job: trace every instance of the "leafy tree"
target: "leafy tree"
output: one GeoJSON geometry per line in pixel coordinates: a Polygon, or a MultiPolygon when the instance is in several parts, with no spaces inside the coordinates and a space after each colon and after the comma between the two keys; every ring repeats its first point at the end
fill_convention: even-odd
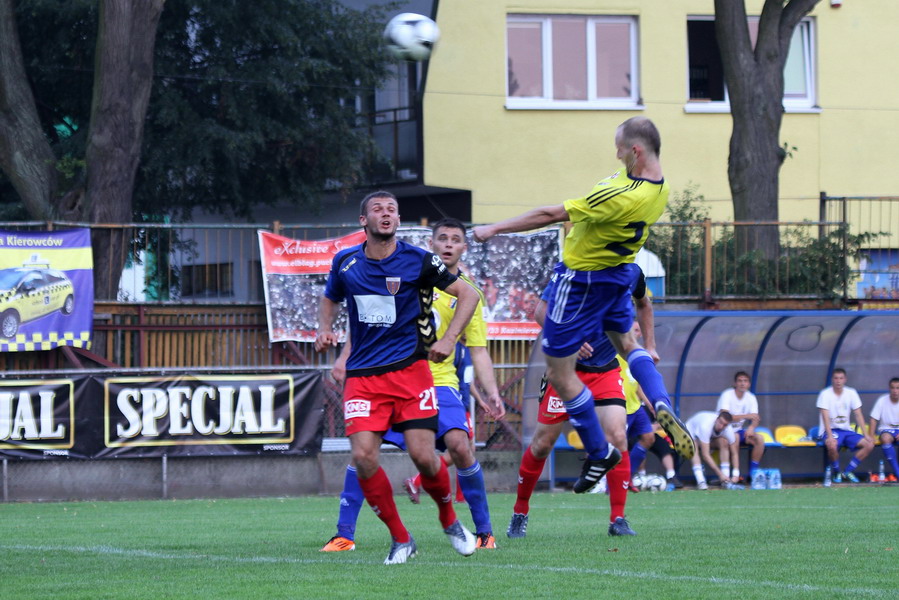
{"type": "Polygon", "coordinates": [[[138,208],[150,212],[188,210],[195,207],[243,214],[259,203],[289,203],[320,211],[318,198],[324,188],[350,189],[364,178],[365,158],[372,153],[371,138],[357,121],[356,98],[370,93],[387,75],[381,38],[384,16],[379,7],[353,12],[334,0],[255,0],[199,0],[191,2],[168,2],[162,18],[157,53],[157,81],[150,107],[143,162],[135,195],[138,208]]]}
{"type": "MultiPolygon", "coordinates": [[[[730,102],[733,125],[728,166],[728,173],[736,221],[778,221],[779,170],[787,153],[779,140],[783,111],[784,69],[793,32],[801,19],[811,11],[820,0],[765,0],[759,21],[755,48],[751,42],[744,0],[715,0],[715,28],[730,102]]],[[[765,227],[756,231],[746,230],[746,243],[751,244],[769,258],[777,257],[779,245],[777,227],[765,227]]]]}
{"type": "MultiPolygon", "coordinates": [[[[380,34],[385,19],[381,7],[352,11],[336,0],[168,0],[140,0],[0,0],[0,168],[8,181],[0,188],[7,205],[24,207],[25,211],[5,210],[6,215],[103,223],[161,220],[164,214],[188,216],[194,207],[245,214],[252,204],[287,201],[318,210],[317,197],[325,187],[345,189],[357,184],[372,152],[370,138],[357,126],[356,96],[369,93],[386,75],[386,60],[380,34]]],[[[134,241],[113,229],[106,238],[94,232],[97,297],[113,297],[127,247],[134,241]]]]}

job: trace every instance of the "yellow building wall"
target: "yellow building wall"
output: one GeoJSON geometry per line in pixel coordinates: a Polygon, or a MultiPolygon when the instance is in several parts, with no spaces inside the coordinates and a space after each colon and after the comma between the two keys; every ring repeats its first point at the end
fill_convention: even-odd
{"type": "MultiPolygon", "coordinates": [[[[624,120],[639,113],[654,120],[662,133],[662,166],[675,194],[692,185],[706,198],[714,220],[731,220],[733,213],[726,171],[731,124],[730,114],[687,113],[687,16],[714,14],[713,0],[441,0],[436,18],[443,34],[429,64],[424,102],[425,184],[472,190],[474,222],[492,222],[540,205],[553,204],[585,194],[596,181],[618,169],[613,140],[616,127],[624,120]],[[506,110],[506,15],[510,13],[637,15],[638,21],[640,81],[644,110],[506,110]]],[[[899,37],[894,34],[899,18],[899,0],[845,0],[840,8],[831,8],[829,0],[822,0],[813,12],[819,113],[785,113],[780,140],[797,148],[780,171],[780,220],[819,219],[819,191],[841,196],[899,195],[899,153],[894,142],[899,136],[899,37]]],[[[748,0],[747,13],[759,15],[763,0],[748,0]]]]}

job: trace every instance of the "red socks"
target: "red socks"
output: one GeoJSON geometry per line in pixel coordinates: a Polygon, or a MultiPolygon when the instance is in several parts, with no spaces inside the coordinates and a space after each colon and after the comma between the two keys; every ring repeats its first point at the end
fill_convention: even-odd
{"type": "Polygon", "coordinates": [[[453,496],[447,468],[446,464],[441,460],[440,463],[440,470],[433,478],[429,478],[421,473],[421,483],[422,487],[434,500],[438,507],[439,511],[439,519],[444,529],[453,524],[457,519],[455,511],[452,504],[453,496]]]}
{"type": "Polygon", "coordinates": [[[535,458],[529,446],[523,454],[520,465],[519,474],[519,482],[517,488],[517,499],[513,508],[513,513],[524,514],[528,514],[529,510],[529,500],[533,492],[537,482],[543,470],[547,458],[539,459],[535,458]]]}
{"type": "Polygon", "coordinates": [[[394,499],[392,487],[388,478],[383,468],[379,468],[375,475],[368,479],[359,478],[359,482],[367,502],[376,514],[387,526],[394,540],[400,543],[407,543],[410,538],[409,534],[399,516],[394,499]]]}
{"type": "Polygon", "coordinates": [[[614,522],[616,518],[625,516],[625,509],[631,472],[631,468],[629,452],[626,451],[622,453],[622,459],[606,476],[609,493],[611,514],[610,515],[610,522],[614,522]]]}

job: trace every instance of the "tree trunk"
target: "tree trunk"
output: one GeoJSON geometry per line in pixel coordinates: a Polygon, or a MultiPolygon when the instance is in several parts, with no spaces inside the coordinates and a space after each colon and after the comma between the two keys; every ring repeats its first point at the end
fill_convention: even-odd
{"type": "MultiPolygon", "coordinates": [[[[102,0],[100,7],[100,18],[96,57],[96,73],[86,155],[87,173],[83,219],[100,224],[119,224],[133,221],[132,198],[134,183],[139,162],[145,120],[153,79],[153,60],[156,32],[164,0],[102,0]]],[[[96,298],[114,300],[125,259],[124,249],[129,246],[125,230],[115,228],[95,229],[92,239],[94,248],[95,289],[96,298]]]]}
{"type": "Polygon", "coordinates": [[[56,160],[49,143],[43,133],[33,95],[25,71],[12,0],[0,0],[0,167],[7,176],[29,213],[36,219],[49,220],[56,216],[52,201],[56,192],[58,181],[55,166],[56,160]]]}
{"type": "MultiPolygon", "coordinates": [[[[778,221],[779,171],[786,154],[779,141],[783,110],[782,101],[784,89],[783,70],[795,26],[820,0],[766,0],[760,17],[756,45],[752,48],[744,2],[736,0],[715,0],[716,31],[730,102],[733,125],[728,166],[728,173],[736,221],[778,221]]],[[[759,251],[762,256],[772,260],[779,255],[779,232],[776,226],[738,227],[735,233],[738,254],[759,251]]]]}

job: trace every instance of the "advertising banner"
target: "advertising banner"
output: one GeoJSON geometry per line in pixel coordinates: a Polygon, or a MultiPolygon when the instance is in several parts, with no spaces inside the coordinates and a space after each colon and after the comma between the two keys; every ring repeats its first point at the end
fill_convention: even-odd
{"type": "Polygon", "coordinates": [[[247,454],[293,454],[314,455],[320,451],[322,438],[322,408],[321,371],[290,373],[225,375],[214,374],[189,374],[173,376],[94,375],[46,380],[0,380],[0,455],[24,458],[85,458],[234,455],[247,454]]]}
{"type": "Polygon", "coordinates": [[[89,228],[55,231],[22,231],[0,230],[0,352],[48,350],[61,346],[90,348],[93,318],[93,292],[92,255],[89,228]]]}
{"type": "MultiPolygon", "coordinates": [[[[263,231],[258,231],[270,341],[277,342],[292,340],[306,342],[314,341],[318,322],[318,307],[333,258],[342,249],[361,244],[365,239],[365,233],[361,231],[338,238],[316,241],[295,240],[263,231]]],[[[345,320],[345,315],[341,315],[341,319],[345,320]]]]}
{"type": "Polygon", "coordinates": [[[857,295],[858,299],[877,300],[899,300],[899,250],[891,249],[874,249],[866,250],[859,266],[859,279],[857,285],[857,295]]]}
{"type": "MultiPolygon", "coordinates": [[[[468,239],[468,249],[461,258],[460,268],[470,275],[483,292],[485,300],[484,312],[489,339],[534,339],[540,330],[533,318],[541,293],[561,255],[560,229],[554,228],[527,234],[508,234],[496,236],[483,245],[468,239]]],[[[299,241],[259,230],[260,247],[270,340],[274,342],[292,340],[304,342],[314,341],[317,328],[318,307],[333,256],[341,249],[359,244],[366,239],[362,231],[339,238],[317,241],[299,241]]],[[[431,230],[426,227],[402,227],[397,232],[397,238],[428,250],[431,230]]],[[[342,311],[333,329],[342,336],[346,326],[346,314],[342,311]]]]}

